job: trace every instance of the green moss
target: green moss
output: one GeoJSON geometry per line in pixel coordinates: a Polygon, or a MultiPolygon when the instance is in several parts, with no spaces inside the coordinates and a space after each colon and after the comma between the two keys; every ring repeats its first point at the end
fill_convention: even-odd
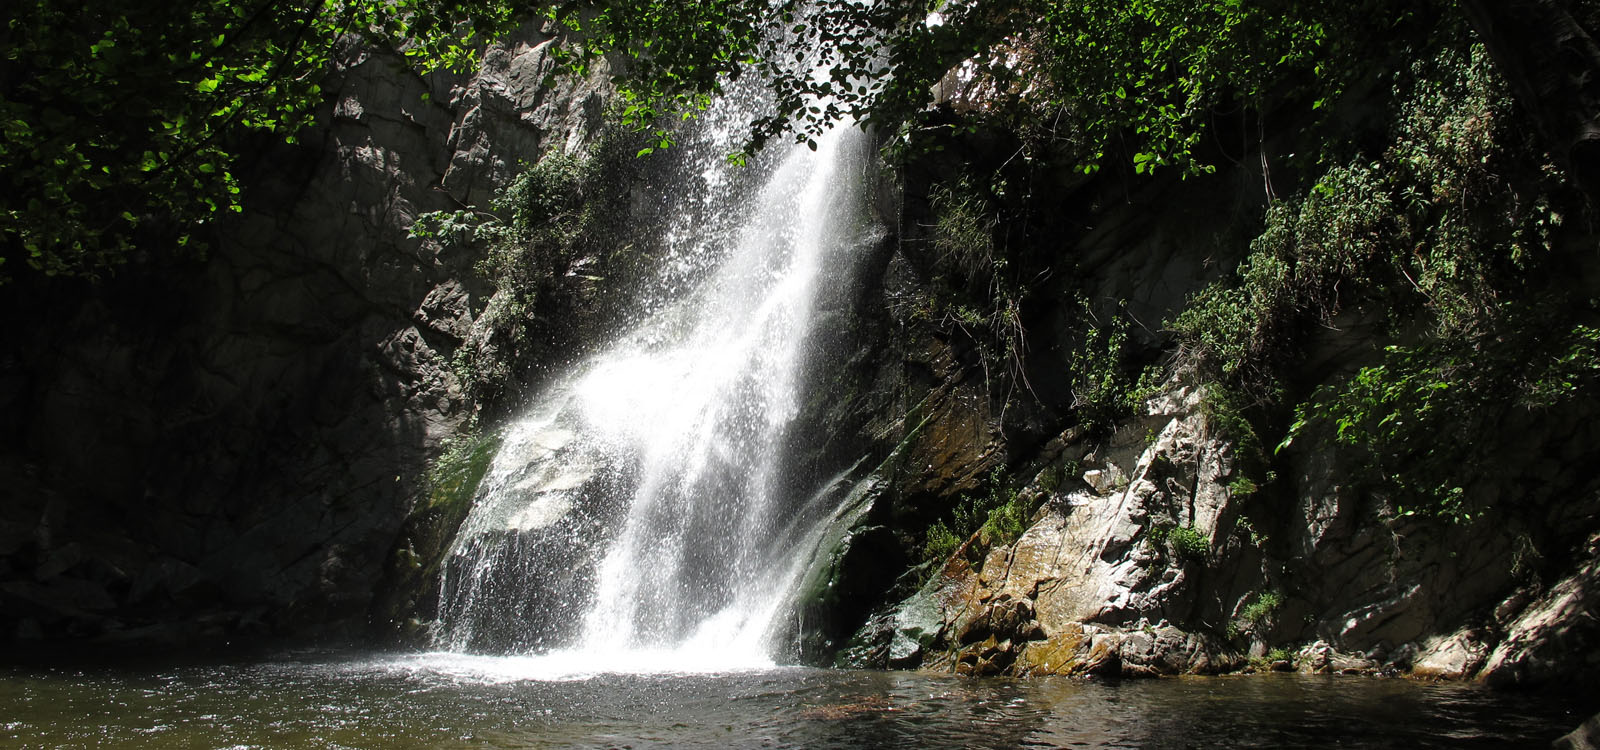
{"type": "Polygon", "coordinates": [[[498,434],[483,435],[475,430],[448,440],[426,474],[428,495],[403,522],[397,541],[385,564],[384,578],[374,605],[378,622],[389,623],[397,634],[409,640],[419,634],[407,629],[417,613],[426,609],[426,595],[442,564],[455,533],[470,510],[477,491],[499,445],[498,434]]]}
{"type": "Polygon", "coordinates": [[[427,508],[449,511],[462,511],[469,508],[500,444],[499,434],[487,434],[469,433],[447,441],[442,452],[428,472],[429,496],[427,508]]]}
{"type": "Polygon", "coordinates": [[[930,574],[939,564],[948,559],[966,542],[976,534],[978,542],[969,549],[969,559],[980,564],[983,553],[990,549],[1015,543],[1026,530],[1037,504],[1031,499],[1025,499],[1013,488],[1009,488],[1002,468],[996,467],[986,481],[986,493],[964,495],[956,502],[949,517],[934,523],[927,529],[922,555],[923,564],[929,563],[930,574]]]}

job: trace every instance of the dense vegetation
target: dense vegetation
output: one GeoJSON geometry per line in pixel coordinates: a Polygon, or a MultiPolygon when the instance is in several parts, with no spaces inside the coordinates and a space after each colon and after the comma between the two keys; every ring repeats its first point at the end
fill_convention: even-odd
{"type": "MultiPolygon", "coordinates": [[[[1232,219],[1234,236],[1215,240],[1224,272],[1162,326],[1158,363],[1128,340],[1128,318],[1113,304],[1090,305],[1078,291],[1073,354],[1067,365],[1072,419],[1096,432],[1130,415],[1153,379],[1175,370],[1208,384],[1207,415],[1239,443],[1245,495],[1272,483],[1276,451],[1304,442],[1343,445],[1366,458],[1368,482],[1393,501],[1393,513],[1465,520],[1492,510],[1472,494],[1503,438],[1494,426],[1585,403],[1600,380],[1596,301],[1583,282],[1590,205],[1559,148],[1555,150],[1455,3],[1399,11],[1309,3],[1247,4],[1134,2],[1114,9],[1014,6],[1029,22],[976,58],[951,100],[957,115],[909,132],[940,144],[933,130],[985,130],[1018,146],[1007,162],[945,175],[930,187],[935,272],[960,298],[933,301],[928,319],[965,332],[993,371],[1013,377],[1002,398],[1025,392],[1027,331],[1061,290],[1038,280],[1071,276],[1074,259],[1062,253],[1055,207],[1061,183],[1048,176],[1064,166],[1090,173],[1108,167],[1145,175],[1166,168],[1200,179],[1221,167],[1254,171],[1266,193],[1261,215],[1232,219]],[[1381,348],[1343,374],[1304,370],[1321,334],[1353,323],[1376,333],[1381,348]]],[[[1586,19],[1593,11],[1579,2],[1569,11],[1586,19]]]]}
{"type": "Polygon", "coordinates": [[[1499,447],[1496,428],[1518,413],[1559,408],[1591,394],[1600,368],[1592,298],[1565,273],[1587,251],[1572,244],[1566,222],[1584,220],[1586,202],[1534,137],[1482,49],[1462,33],[1455,42],[1435,42],[1426,56],[1395,76],[1389,124],[1373,146],[1328,152],[1321,174],[1302,192],[1270,206],[1262,230],[1232,276],[1204,290],[1174,323],[1190,357],[1225,386],[1246,392],[1259,414],[1292,405],[1295,415],[1282,444],[1316,433],[1364,452],[1402,514],[1421,512],[1463,519],[1483,511],[1468,496],[1477,468],[1499,447]],[[1385,352],[1346,379],[1304,394],[1298,388],[1308,326],[1333,326],[1339,318],[1364,320],[1388,332],[1385,352]]]}

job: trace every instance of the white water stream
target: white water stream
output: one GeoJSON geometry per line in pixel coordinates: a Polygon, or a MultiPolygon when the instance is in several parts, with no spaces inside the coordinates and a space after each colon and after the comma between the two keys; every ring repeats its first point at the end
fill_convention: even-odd
{"type": "Polygon", "coordinates": [[[664,239],[662,274],[633,329],[535,399],[525,417],[511,426],[450,553],[441,594],[442,628],[435,645],[448,652],[514,655],[516,660],[475,660],[483,668],[554,678],[599,672],[702,671],[768,667],[785,646],[779,642],[793,589],[813,554],[828,509],[806,508],[811,488],[783,487],[780,478],[808,357],[803,350],[818,292],[841,281],[853,255],[877,231],[868,218],[870,143],[858,128],[837,128],[817,139],[817,147],[769,148],[762,161],[742,169],[725,165],[724,156],[742,134],[753,104],[729,97],[719,102],[676,156],[684,161],[657,208],[674,217],[664,239]]]}

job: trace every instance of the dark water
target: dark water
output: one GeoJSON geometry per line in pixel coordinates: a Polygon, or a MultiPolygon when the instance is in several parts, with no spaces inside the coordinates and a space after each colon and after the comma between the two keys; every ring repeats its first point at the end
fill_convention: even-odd
{"type": "Polygon", "coordinates": [[[606,675],[560,681],[531,679],[511,661],[433,657],[341,658],[324,656],[284,657],[268,663],[124,668],[0,668],[0,748],[543,748],[566,747],[935,748],[1542,748],[1599,708],[1576,696],[1504,695],[1468,686],[1373,678],[1273,675],[1100,683],[1062,679],[972,680],[903,673],[849,672],[788,668],[716,675],[606,675]]]}

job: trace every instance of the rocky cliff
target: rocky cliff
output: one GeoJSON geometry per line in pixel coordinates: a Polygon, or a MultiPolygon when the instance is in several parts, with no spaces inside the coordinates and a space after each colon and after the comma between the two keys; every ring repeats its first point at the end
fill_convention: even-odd
{"type": "MultiPolygon", "coordinates": [[[[1594,471],[1597,262],[1590,204],[1562,162],[1529,138],[1526,118],[1474,50],[1460,48],[1406,77],[1372,81],[1314,118],[1294,105],[1222,118],[1206,175],[1081,172],[1069,139],[1032,121],[986,119],[983,97],[951,92],[897,163],[877,203],[895,232],[822,302],[785,485],[807,493],[824,477],[843,508],[803,586],[794,640],[806,661],[986,674],[1157,675],[1263,669],[1410,673],[1522,684],[1594,680],[1600,576],[1600,476],[1594,471]]],[[[0,406],[11,429],[0,440],[0,639],[150,639],[356,632],[371,616],[382,631],[412,631],[429,617],[438,562],[493,449],[494,418],[602,326],[595,270],[616,260],[572,237],[490,274],[478,245],[411,236],[418,215],[481,208],[544,153],[582,153],[603,129],[605,98],[598,80],[551,83],[550,37],[530,29],[468,77],[415,76],[396,55],[348,47],[320,128],[295,146],[263,145],[247,179],[250,210],[220,231],[205,262],[144,261],[98,283],[42,282],[5,289],[0,406]]],[[[639,184],[607,192],[625,209],[639,184]]]]}
{"type": "Polygon", "coordinates": [[[263,144],[243,171],[247,212],[217,229],[204,262],[145,260],[98,281],[15,282],[0,292],[5,318],[0,404],[7,427],[0,441],[0,636],[7,640],[70,639],[188,641],[200,637],[359,632],[401,523],[427,495],[426,468],[443,440],[460,432],[474,410],[450,361],[493,291],[474,271],[470,253],[408,236],[417,214],[485,202],[529,161],[550,149],[578,151],[594,137],[603,108],[602,78],[549,85],[551,37],[531,28],[487,53],[477,74],[417,76],[397,54],[346,45],[327,87],[332,93],[316,129],[299,135],[299,145],[263,144]]]}
{"type": "MultiPolygon", "coordinates": [[[[1600,488],[1594,465],[1594,233],[1577,215],[1590,200],[1553,164],[1531,178],[1523,168],[1548,159],[1477,53],[1460,53],[1410,84],[1397,74],[1393,96],[1346,100],[1342,122],[1372,121],[1349,135],[1372,160],[1352,167],[1296,164],[1291,154],[1318,150],[1313,122],[1284,111],[1261,115],[1291,124],[1244,139],[1257,152],[1198,179],[1079,174],[1021,128],[929,130],[938,147],[905,163],[900,240],[861,302],[860,337],[884,355],[838,392],[881,417],[861,431],[853,502],[803,591],[804,656],[820,662],[982,674],[1164,675],[1278,669],[1473,678],[1504,685],[1594,685],[1596,643],[1594,573],[1600,488]],[[1517,252],[1509,230],[1536,193],[1551,216],[1532,261],[1468,271],[1475,254],[1517,252]],[[1432,196],[1407,207],[1389,194],[1432,196]],[[1448,299],[1482,299],[1469,314],[1448,299]],[[1444,252],[1457,276],[1439,281],[1444,252]],[[1550,362],[1582,363],[1552,377],[1550,362]]],[[[982,103],[953,98],[952,122],[982,122],[982,103]]]]}

